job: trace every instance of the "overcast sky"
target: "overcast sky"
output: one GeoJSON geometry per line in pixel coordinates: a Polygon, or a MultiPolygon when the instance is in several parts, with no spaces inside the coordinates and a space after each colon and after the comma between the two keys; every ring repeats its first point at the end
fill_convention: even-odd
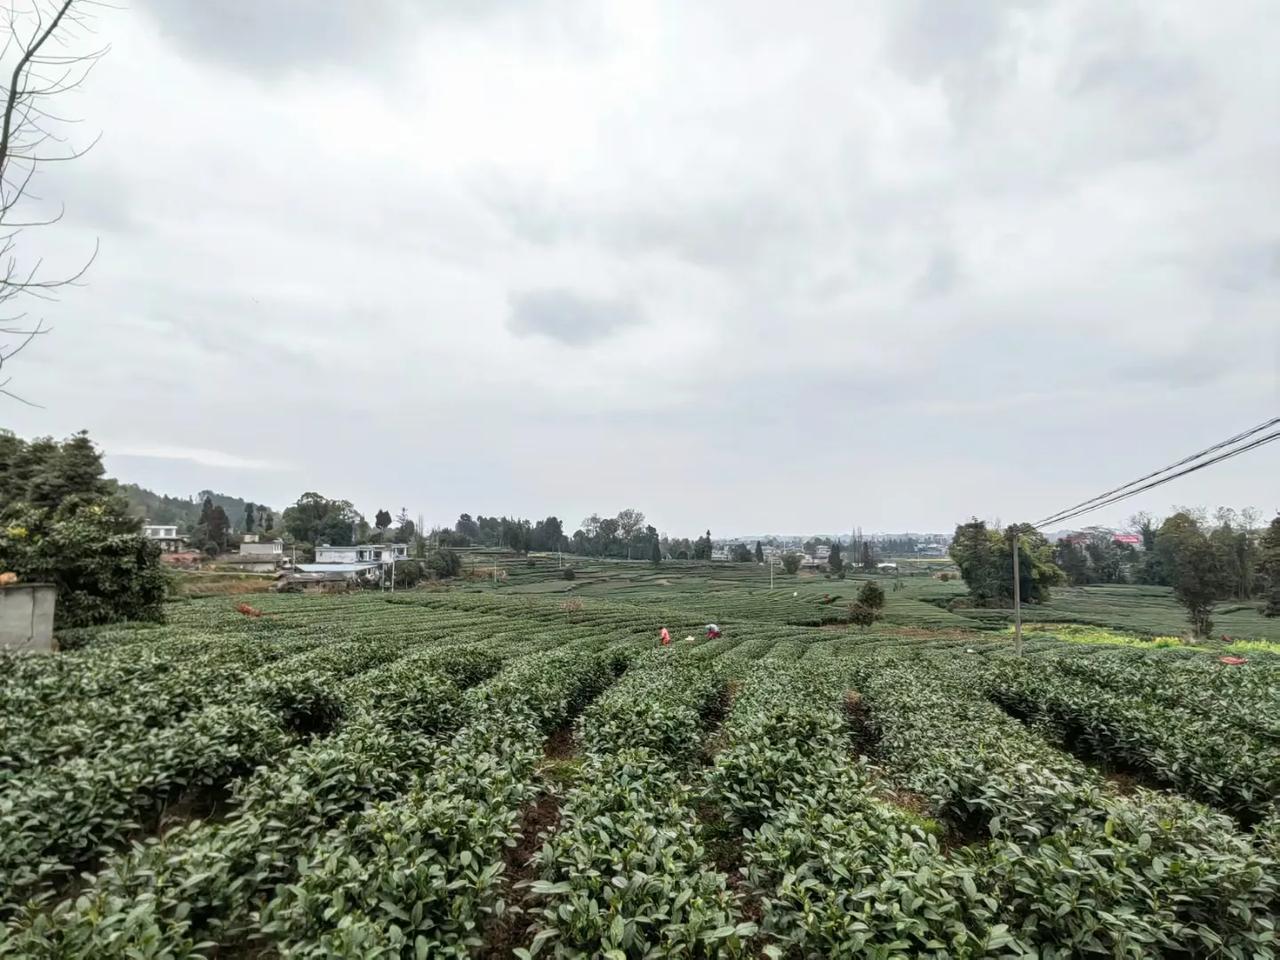
{"type": "MultiPolygon", "coordinates": [[[[86,158],[47,171],[35,192],[67,212],[61,224],[23,236],[23,252],[68,267],[101,242],[86,283],[40,311],[56,328],[8,371],[39,410],[0,399],[0,422],[25,436],[87,429],[104,447],[112,474],[173,494],[209,487],[283,507],[305,489],[449,522],[461,511],[580,518],[635,506],[672,534],[947,529],[970,515],[1033,520],[1280,413],[1280,26],[1272,2],[901,2],[866,3],[320,0],[136,0],[98,15],[98,37],[113,45],[69,110],[102,140],[86,158]]],[[[1104,522],[1179,502],[1280,508],[1280,443],[1095,517],[1104,522]]]]}

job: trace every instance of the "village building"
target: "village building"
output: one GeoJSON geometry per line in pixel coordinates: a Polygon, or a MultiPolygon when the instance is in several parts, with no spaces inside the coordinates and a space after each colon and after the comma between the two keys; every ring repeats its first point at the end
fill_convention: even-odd
{"type": "Polygon", "coordinates": [[[158,544],[163,553],[179,552],[185,549],[188,538],[178,534],[177,525],[153,524],[144,522],[142,529],[143,535],[148,539],[158,544]]]}
{"type": "Polygon", "coordinates": [[[320,545],[315,548],[315,564],[391,564],[394,560],[406,559],[408,555],[408,548],[407,544],[384,543],[380,544],[364,544],[352,546],[331,546],[327,544],[320,545]]]}
{"type": "Polygon", "coordinates": [[[239,551],[240,556],[268,559],[282,559],[284,546],[282,540],[278,539],[263,542],[258,534],[247,533],[242,536],[239,551]]]}

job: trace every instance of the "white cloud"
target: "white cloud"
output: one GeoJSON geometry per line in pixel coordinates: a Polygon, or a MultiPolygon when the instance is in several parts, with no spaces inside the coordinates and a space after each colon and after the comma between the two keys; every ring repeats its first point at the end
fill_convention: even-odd
{"type": "Polygon", "coordinates": [[[111,457],[177,460],[215,468],[251,471],[273,471],[290,469],[289,465],[273,461],[248,458],[224,451],[178,446],[157,446],[105,443],[106,451],[111,457]]]}

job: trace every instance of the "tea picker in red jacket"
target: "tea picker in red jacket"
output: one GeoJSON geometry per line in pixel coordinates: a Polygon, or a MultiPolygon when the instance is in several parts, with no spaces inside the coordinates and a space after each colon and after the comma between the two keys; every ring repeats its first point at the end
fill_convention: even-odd
{"type": "Polygon", "coordinates": [[[719,639],[723,634],[717,624],[711,623],[706,625],[706,640],[719,639]]]}

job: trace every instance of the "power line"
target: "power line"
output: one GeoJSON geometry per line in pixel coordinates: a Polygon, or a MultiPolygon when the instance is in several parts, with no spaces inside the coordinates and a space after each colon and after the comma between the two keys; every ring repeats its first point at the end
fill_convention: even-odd
{"type": "MultiPolygon", "coordinates": [[[[1114,496],[1102,495],[1083,502],[1079,509],[1069,508],[1038,522],[1034,526],[1039,527],[1051,523],[1060,523],[1121,501],[1179,478],[1262,446],[1280,438],[1280,429],[1239,446],[1165,476],[1159,476],[1170,468],[1147,476],[1160,478],[1135,487],[1145,477],[1116,489],[1114,496]]],[[[1178,464],[1186,464],[1203,456],[1203,452],[1195,457],[1186,458],[1178,464]]],[[[1232,441],[1224,441],[1210,449],[1219,450],[1232,441]]],[[[1256,429],[1241,435],[1247,437],[1257,433],[1256,429]]],[[[1280,417],[1271,423],[1280,423],[1280,417]]]]}
{"type": "MultiPolygon", "coordinates": [[[[1082,508],[1097,509],[1091,505],[1173,470],[1186,465],[1239,442],[1262,431],[1280,425],[1280,417],[1275,417],[1241,433],[1215,444],[1165,467],[1131,481],[1118,487],[1059,511],[1036,523],[1036,527],[1070,518],[1067,515],[1076,515],[1077,510],[1085,512],[1082,508]]],[[[1105,504],[1097,503],[1099,507],[1105,504]]]]}

